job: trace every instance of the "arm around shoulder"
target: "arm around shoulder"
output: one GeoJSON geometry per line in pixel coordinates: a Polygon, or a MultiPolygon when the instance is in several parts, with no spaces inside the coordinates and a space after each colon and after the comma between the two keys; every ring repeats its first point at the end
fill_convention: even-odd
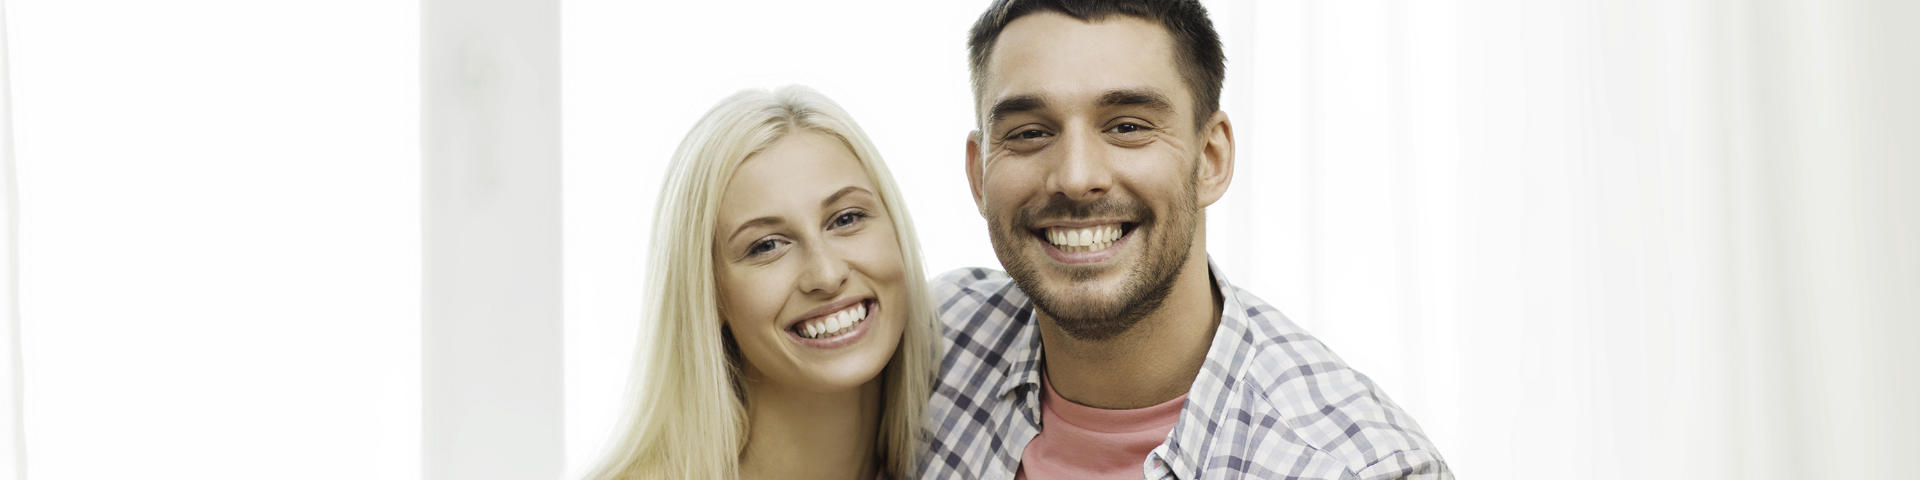
{"type": "Polygon", "coordinates": [[[1391,454],[1348,477],[1361,480],[1452,480],[1454,477],[1445,462],[1438,454],[1428,450],[1405,450],[1391,454]]]}

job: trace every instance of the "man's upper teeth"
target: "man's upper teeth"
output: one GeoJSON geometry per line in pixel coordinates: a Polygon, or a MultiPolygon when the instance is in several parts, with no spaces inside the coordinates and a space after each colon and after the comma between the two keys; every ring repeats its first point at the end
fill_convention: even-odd
{"type": "Polygon", "coordinates": [[[810,338],[815,338],[839,333],[854,325],[866,316],[867,308],[864,302],[859,302],[854,305],[842,310],[802,324],[799,329],[803,335],[810,338]]]}
{"type": "Polygon", "coordinates": [[[1121,236],[1121,229],[1119,224],[1110,224],[1079,228],[1051,227],[1046,230],[1046,234],[1050,243],[1056,246],[1104,246],[1118,240],[1121,236]]]}

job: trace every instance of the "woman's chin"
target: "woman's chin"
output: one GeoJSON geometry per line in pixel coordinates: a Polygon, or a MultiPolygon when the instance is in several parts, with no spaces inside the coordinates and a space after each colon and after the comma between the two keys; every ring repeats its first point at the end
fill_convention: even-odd
{"type": "Polygon", "coordinates": [[[863,351],[849,352],[836,358],[796,366],[801,380],[798,386],[807,390],[825,393],[853,390],[878,380],[893,353],[891,348],[882,350],[876,348],[863,351]]]}
{"type": "Polygon", "coordinates": [[[814,391],[827,392],[842,391],[859,388],[878,379],[891,359],[901,337],[899,320],[888,315],[856,327],[845,343],[838,343],[831,348],[822,349],[815,346],[796,342],[796,347],[801,351],[793,358],[799,362],[790,369],[797,375],[795,386],[814,391]]]}

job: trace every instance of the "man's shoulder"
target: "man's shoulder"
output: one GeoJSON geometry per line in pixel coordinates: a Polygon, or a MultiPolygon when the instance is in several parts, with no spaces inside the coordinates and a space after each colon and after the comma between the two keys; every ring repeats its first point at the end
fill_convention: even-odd
{"type": "Polygon", "coordinates": [[[1412,474],[1424,471],[1445,472],[1445,467],[1433,446],[1414,420],[1363,373],[1350,367],[1326,345],[1260,299],[1247,292],[1233,288],[1247,326],[1243,335],[1245,354],[1238,357],[1236,388],[1249,416],[1273,419],[1272,428],[1283,428],[1289,431],[1281,436],[1291,438],[1353,473],[1388,469],[1404,463],[1412,474]]]}
{"type": "Polygon", "coordinates": [[[965,331],[977,331],[982,327],[1005,325],[1030,303],[1006,273],[988,268],[968,267],[945,272],[935,277],[931,284],[932,295],[940,318],[945,327],[965,331]]]}
{"type": "Polygon", "coordinates": [[[1018,452],[1001,448],[1008,428],[1018,428],[1008,421],[1016,410],[1009,397],[1001,397],[1001,389],[1017,380],[1008,377],[1028,355],[1022,354],[1037,344],[1036,332],[1023,327],[1031,318],[1021,315],[1031,304],[1004,272],[982,268],[964,268],[940,274],[932,280],[931,291],[940,320],[945,352],[937,367],[937,379],[927,408],[922,446],[922,476],[934,478],[979,478],[982,471],[997,471],[995,465],[1018,464],[1018,452]]]}
{"type": "Polygon", "coordinates": [[[932,289],[937,300],[945,303],[960,295],[984,296],[1002,293],[1013,288],[1013,282],[1005,272],[988,268],[974,267],[966,267],[945,272],[936,276],[932,283],[932,289]]]}
{"type": "Polygon", "coordinates": [[[952,373],[945,370],[999,369],[1017,360],[1008,355],[1018,343],[1033,341],[1028,336],[1034,333],[1021,327],[1027,320],[1021,314],[1030,308],[1030,301],[1005,272],[985,268],[962,268],[938,275],[932,282],[932,290],[938,317],[941,321],[941,333],[947,348],[947,357],[942,363],[943,377],[952,373]]]}

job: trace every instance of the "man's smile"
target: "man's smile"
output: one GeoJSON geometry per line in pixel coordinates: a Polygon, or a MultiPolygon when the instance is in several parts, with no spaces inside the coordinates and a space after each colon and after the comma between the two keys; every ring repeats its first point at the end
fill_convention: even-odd
{"type": "Polygon", "coordinates": [[[1101,262],[1116,256],[1136,229],[1138,223],[1114,221],[1080,221],[1076,222],[1047,222],[1043,227],[1030,229],[1029,233],[1039,240],[1049,257],[1057,262],[1065,264],[1082,265],[1101,262]]]}

